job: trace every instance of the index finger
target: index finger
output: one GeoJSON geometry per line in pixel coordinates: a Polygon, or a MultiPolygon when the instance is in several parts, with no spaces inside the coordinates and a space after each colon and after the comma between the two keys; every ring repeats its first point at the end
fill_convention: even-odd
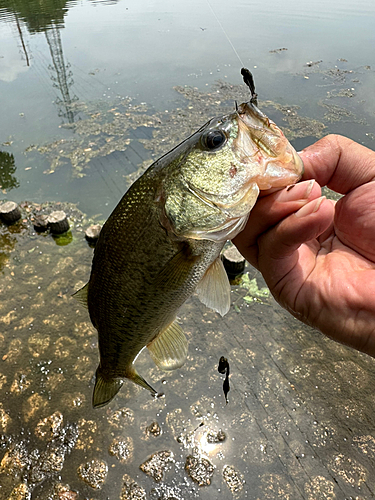
{"type": "Polygon", "coordinates": [[[375,152],[370,149],[365,147],[346,137],[338,135],[328,135],[302,151],[299,154],[304,163],[305,171],[302,179],[309,179],[314,178],[322,186],[326,186],[335,191],[342,194],[346,194],[361,185],[369,182],[375,180],[375,152]]]}

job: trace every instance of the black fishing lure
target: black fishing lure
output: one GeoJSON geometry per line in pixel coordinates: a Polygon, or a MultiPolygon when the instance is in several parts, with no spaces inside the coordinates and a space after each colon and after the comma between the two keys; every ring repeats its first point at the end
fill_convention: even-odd
{"type": "Polygon", "coordinates": [[[241,70],[241,74],[243,77],[244,82],[249,88],[251,95],[251,97],[250,102],[257,106],[257,94],[255,91],[255,85],[252,73],[246,68],[242,68],[241,70]]]}
{"type": "Polygon", "coordinates": [[[229,380],[230,369],[228,360],[223,356],[220,357],[218,368],[218,372],[222,374],[226,374],[225,381],[224,379],[223,385],[223,389],[226,402],[226,404],[228,404],[228,400],[227,396],[230,389],[229,380]]]}

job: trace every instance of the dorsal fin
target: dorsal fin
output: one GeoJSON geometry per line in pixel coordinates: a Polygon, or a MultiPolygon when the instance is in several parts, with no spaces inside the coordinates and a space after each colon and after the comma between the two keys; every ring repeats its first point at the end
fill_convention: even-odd
{"type": "Polygon", "coordinates": [[[230,285],[228,277],[220,257],[218,257],[210,266],[199,283],[196,290],[200,301],[208,307],[214,310],[223,316],[229,311],[231,299],[230,298],[230,285]]]}
{"type": "Polygon", "coordinates": [[[151,343],[147,345],[150,354],[157,366],[166,371],[173,370],[182,366],[186,359],[188,348],[187,340],[183,331],[176,321],[175,321],[157,336],[151,343]]]}

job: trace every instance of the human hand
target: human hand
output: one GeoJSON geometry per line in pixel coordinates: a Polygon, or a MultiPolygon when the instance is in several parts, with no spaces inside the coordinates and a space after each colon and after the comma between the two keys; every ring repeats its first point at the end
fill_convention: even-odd
{"type": "Polygon", "coordinates": [[[261,271],[275,299],[298,319],[320,330],[330,337],[375,357],[375,152],[341,136],[330,135],[305,149],[300,155],[304,162],[305,170],[303,178],[316,180],[305,181],[259,199],[251,213],[246,228],[234,239],[234,243],[249,262],[261,271]],[[321,196],[320,183],[345,196],[336,203],[321,196]]]}

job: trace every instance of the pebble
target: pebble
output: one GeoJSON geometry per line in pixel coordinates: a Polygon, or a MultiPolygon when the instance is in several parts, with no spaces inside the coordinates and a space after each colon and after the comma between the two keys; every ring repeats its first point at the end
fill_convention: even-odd
{"type": "Polygon", "coordinates": [[[162,433],[162,431],[158,422],[154,421],[148,427],[147,426],[145,431],[147,436],[152,435],[156,437],[160,436],[162,433]]]}

